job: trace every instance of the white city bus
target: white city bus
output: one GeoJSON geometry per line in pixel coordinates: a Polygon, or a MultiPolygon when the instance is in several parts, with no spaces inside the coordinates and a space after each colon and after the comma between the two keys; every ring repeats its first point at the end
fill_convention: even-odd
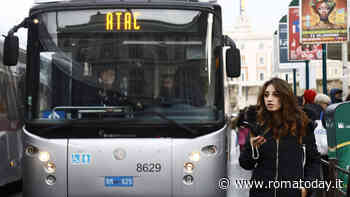
{"type": "Polygon", "coordinates": [[[16,45],[19,39],[13,35],[20,27],[28,28],[25,110],[25,124],[23,128],[24,157],[23,162],[23,196],[75,197],[80,196],[123,196],[127,197],[150,196],[154,197],[215,196],[225,196],[226,192],[218,187],[219,180],[226,176],[228,147],[227,142],[227,125],[224,106],[224,72],[229,77],[238,77],[240,73],[240,58],[239,51],[229,37],[222,35],[221,7],[213,1],[181,0],[174,1],[144,0],[107,0],[99,1],[91,0],[72,1],[41,3],[31,9],[29,17],[10,31],[6,38],[7,57],[4,61],[6,65],[12,66],[16,60],[16,45]],[[49,61],[46,67],[39,67],[40,62],[45,59],[49,61]],[[47,86],[47,91],[38,91],[43,84],[47,86]]]}

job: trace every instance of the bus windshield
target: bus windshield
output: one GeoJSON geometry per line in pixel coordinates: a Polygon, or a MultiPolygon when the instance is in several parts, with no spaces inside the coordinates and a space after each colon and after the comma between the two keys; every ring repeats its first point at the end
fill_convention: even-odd
{"type": "Polygon", "coordinates": [[[70,120],[91,119],[96,120],[115,119],[127,121],[137,119],[141,121],[166,121],[158,115],[182,123],[200,123],[217,121],[221,116],[223,106],[219,106],[218,97],[219,84],[218,57],[215,57],[213,43],[213,14],[197,10],[145,9],[130,9],[97,9],[61,11],[42,13],[35,16],[37,33],[37,38],[40,44],[37,57],[40,57],[40,67],[36,83],[40,84],[40,91],[32,89],[32,94],[40,94],[34,97],[34,119],[41,120],[54,120],[59,119],[70,120]]]}

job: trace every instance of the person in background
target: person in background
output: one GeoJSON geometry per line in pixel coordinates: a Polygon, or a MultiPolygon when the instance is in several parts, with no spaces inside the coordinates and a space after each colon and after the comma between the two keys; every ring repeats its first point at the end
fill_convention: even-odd
{"type": "Polygon", "coordinates": [[[98,80],[98,89],[96,97],[97,101],[95,102],[99,105],[106,105],[108,106],[119,105],[121,97],[120,92],[119,95],[116,89],[117,85],[116,84],[116,74],[114,68],[105,68],[99,73],[98,80]]]}
{"type": "MultiPolygon", "coordinates": [[[[318,93],[315,98],[314,102],[322,107],[322,112],[324,112],[327,107],[331,104],[331,98],[330,100],[329,96],[326,95],[321,93],[318,93]]],[[[323,119],[322,118],[322,116],[320,116],[319,120],[323,119]]]]}
{"type": "Polygon", "coordinates": [[[314,90],[310,89],[309,90],[305,90],[304,93],[305,104],[309,104],[314,103],[314,99],[317,94],[318,93],[314,90]]]}
{"type": "Polygon", "coordinates": [[[252,177],[252,181],[261,181],[265,184],[261,187],[252,187],[250,190],[250,197],[271,197],[275,196],[282,197],[303,197],[312,195],[313,189],[301,186],[298,188],[279,188],[269,187],[267,183],[270,181],[297,181],[301,180],[314,181],[320,178],[320,155],[315,144],[314,128],[310,120],[307,116],[297,104],[297,100],[293,93],[293,91],[286,81],[278,78],[273,78],[265,82],[258,97],[257,106],[257,124],[255,131],[250,132],[250,138],[239,158],[239,162],[242,168],[253,171],[252,177]]]}
{"type": "Polygon", "coordinates": [[[116,79],[116,75],[115,70],[111,68],[107,68],[107,69],[102,70],[99,74],[98,82],[102,85],[102,87],[106,89],[110,89],[112,88],[114,83],[116,79]]]}
{"type": "Polygon", "coordinates": [[[333,104],[343,102],[342,97],[342,95],[343,91],[341,89],[337,88],[332,88],[330,91],[330,96],[332,105],[333,104]]]}
{"type": "Polygon", "coordinates": [[[317,94],[318,93],[314,90],[305,90],[304,93],[304,97],[305,101],[304,110],[307,114],[310,119],[314,121],[314,120],[318,120],[320,116],[322,110],[323,110],[321,106],[320,105],[315,103],[314,100],[317,94]]]}
{"type": "MultiPolygon", "coordinates": [[[[328,145],[326,137],[327,135],[327,131],[324,127],[323,124],[324,126],[323,116],[326,109],[331,103],[331,99],[327,95],[320,93],[315,97],[315,103],[321,106],[322,107],[322,111],[317,121],[317,124],[322,124],[317,126],[318,129],[315,129],[315,135],[319,135],[319,138],[317,142],[317,145],[321,147],[319,149],[321,153],[321,158],[325,160],[326,161],[328,161],[328,157],[327,153],[328,145]],[[323,155],[321,150],[326,150],[324,151],[323,151],[323,155]]],[[[323,174],[324,181],[325,180],[329,181],[329,171],[328,166],[324,165],[321,165],[322,169],[321,173],[323,174]]]]}
{"type": "Polygon", "coordinates": [[[317,120],[321,120],[319,122],[323,125],[325,125],[324,114],[325,111],[327,107],[331,104],[331,100],[329,96],[325,95],[326,94],[319,93],[315,98],[315,103],[321,106],[322,107],[322,111],[321,111],[320,115],[317,120]]]}
{"type": "Polygon", "coordinates": [[[163,76],[162,85],[160,89],[160,95],[161,97],[170,98],[175,97],[175,91],[174,82],[174,78],[170,75],[165,75],[163,76]]]}
{"type": "Polygon", "coordinates": [[[256,122],[256,105],[250,105],[240,110],[238,115],[235,119],[231,120],[231,128],[236,129],[237,129],[238,142],[240,146],[240,150],[242,151],[244,147],[247,140],[248,134],[250,129],[245,122],[254,123],[256,122]]]}
{"type": "Polygon", "coordinates": [[[96,73],[96,83],[92,84],[86,83],[83,81],[77,84],[77,88],[80,92],[75,94],[73,101],[74,105],[81,106],[89,106],[112,105],[117,105],[118,96],[121,96],[116,90],[117,85],[116,84],[116,73],[113,67],[107,66],[109,67],[99,67],[96,73]]]}
{"type": "MultiPolygon", "coordinates": [[[[235,134],[232,142],[230,143],[234,145],[231,150],[231,164],[228,169],[228,172],[230,176],[230,180],[232,181],[249,180],[251,177],[251,171],[246,170],[242,168],[239,164],[238,159],[239,161],[239,156],[243,150],[247,141],[249,141],[249,130],[250,130],[244,122],[246,121],[254,123],[256,122],[256,105],[250,105],[240,110],[237,116],[231,119],[230,125],[233,130],[231,131],[235,134]]],[[[234,197],[238,196],[241,197],[249,197],[249,191],[245,188],[238,188],[230,187],[227,192],[227,196],[234,197]]]]}
{"type": "Polygon", "coordinates": [[[309,118],[317,119],[315,118],[318,116],[316,116],[314,111],[311,109],[307,107],[306,109],[305,106],[306,103],[304,95],[300,95],[302,96],[297,96],[297,100],[298,106],[302,108],[302,110],[306,113],[309,118]]]}
{"type": "Polygon", "coordinates": [[[249,128],[243,128],[241,127],[241,123],[244,118],[244,116],[245,108],[244,108],[240,110],[239,111],[238,115],[230,120],[230,128],[234,130],[237,134],[236,133],[238,143],[240,147],[240,149],[241,151],[245,143],[246,137],[247,137],[249,132],[248,129],[249,128]]]}

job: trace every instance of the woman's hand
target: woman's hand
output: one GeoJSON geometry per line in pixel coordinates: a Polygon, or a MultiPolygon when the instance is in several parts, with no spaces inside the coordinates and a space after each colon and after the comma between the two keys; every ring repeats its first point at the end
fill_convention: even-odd
{"type": "Polygon", "coordinates": [[[301,197],[306,197],[307,195],[307,190],[305,188],[301,188],[301,197]]]}
{"type": "Polygon", "coordinates": [[[258,136],[256,137],[251,137],[250,139],[250,143],[254,146],[252,147],[259,148],[264,142],[265,144],[266,140],[263,136],[258,136]]]}

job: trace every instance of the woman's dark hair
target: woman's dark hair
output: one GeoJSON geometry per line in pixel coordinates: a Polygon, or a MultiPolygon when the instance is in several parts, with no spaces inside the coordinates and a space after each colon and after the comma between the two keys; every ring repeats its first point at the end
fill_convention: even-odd
{"type": "Polygon", "coordinates": [[[259,94],[257,102],[258,106],[257,113],[257,121],[259,125],[264,126],[267,130],[271,129],[273,130],[275,139],[285,135],[291,134],[298,137],[300,144],[301,142],[301,137],[305,136],[307,131],[307,126],[310,121],[306,114],[302,109],[297,103],[297,98],[293,93],[292,89],[287,82],[279,78],[272,78],[264,84],[259,94]],[[281,109],[273,113],[279,113],[279,114],[274,116],[271,112],[267,110],[264,99],[264,94],[266,90],[269,85],[272,85],[276,91],[278,93],[281,105],[281,109]]]}
{"type": "Polygon", "coordinates": [[[298,96],[297,98],[297,102],[299,106],[303,106],[304,104],[304,97],[303,99],[304,95],[301,96],[298,96]]]}

